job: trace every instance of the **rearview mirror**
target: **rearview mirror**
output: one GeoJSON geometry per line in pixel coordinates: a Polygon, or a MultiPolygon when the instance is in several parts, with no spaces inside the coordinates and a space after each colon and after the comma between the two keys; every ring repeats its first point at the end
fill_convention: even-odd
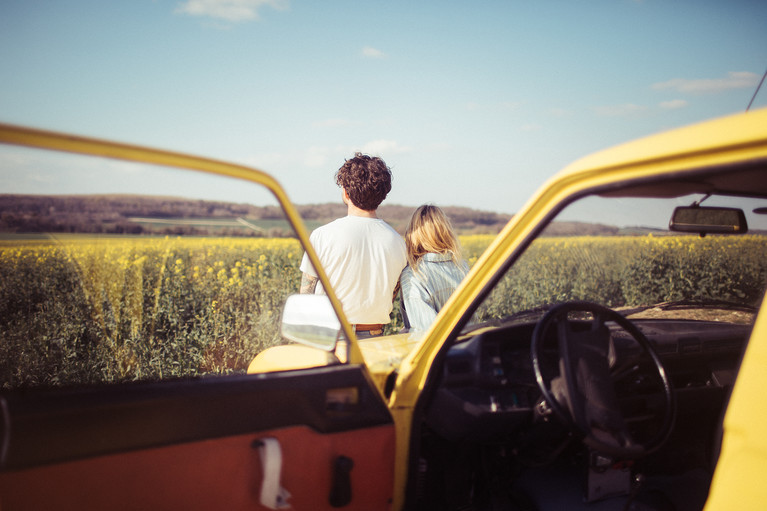
{"type": "Polygon", "coordinates": [[[698,233],[704,235],[708,233],[729,234],[745,234],[748,230],[745,214],[741,209],[733,208],[690,206],[688,207],[676,207],[669,224],[669,229],[673,231],[698,233]]]}
{"type": "Polygon", "coordinates": [[[337,342],[341,333],[341,325],[329,299],[326,295],[300,294],[288,296],[283,311],[281,333],[285,339],[301,344],[329,351],[333,351],[336,347],[337,342]]]}

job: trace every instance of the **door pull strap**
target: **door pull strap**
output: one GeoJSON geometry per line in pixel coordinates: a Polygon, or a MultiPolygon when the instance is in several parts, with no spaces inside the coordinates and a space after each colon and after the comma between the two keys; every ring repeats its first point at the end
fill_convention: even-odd
{"type": "Polygon", "coordinates": [[[290,492],[280,485],[280,481],[282,462],[282,455],[279,441],[275,438],[265,438],[255,441],[253,445],[258,449],[261,462],[263,478],[261,486],[260,497],[260,503],[267,508],[275,510],[282,509],[290,509],[291,505],[287,501],[291,496],[290,492]]]}

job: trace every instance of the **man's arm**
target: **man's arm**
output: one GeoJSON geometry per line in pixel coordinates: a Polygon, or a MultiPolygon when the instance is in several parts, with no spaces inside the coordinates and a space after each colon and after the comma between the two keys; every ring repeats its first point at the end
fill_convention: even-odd
{"type": "Polygon", "coordinates": [[[302,294],[314,294],[316,286],[318,281],[318,277],[312,276],[306,273],[302,273],[302,278],[299,292],[302,294]]]}

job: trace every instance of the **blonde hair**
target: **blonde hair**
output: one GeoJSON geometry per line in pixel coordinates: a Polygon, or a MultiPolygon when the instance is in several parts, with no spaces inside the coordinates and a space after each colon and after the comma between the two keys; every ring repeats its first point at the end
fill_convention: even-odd
{"type": "Polygon", "coordinates": [[[432,205],[421,205],[414,213],[407,228],[405,236],[408,263],[414,271],[417,271],[417,266],[421,258],[428,253],[450,254],[454,262],[458,263],[461,259],[460,245],[449,220],[439,207],[432,205]]]}

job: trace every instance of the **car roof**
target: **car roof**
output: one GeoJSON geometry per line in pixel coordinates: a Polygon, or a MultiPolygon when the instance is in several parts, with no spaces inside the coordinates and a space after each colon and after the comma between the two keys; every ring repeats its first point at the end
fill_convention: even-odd
{"type": "Polygon", "coordinates": [[[580,159],[563,169],[554,179],[562,179],[590,172],[636,168],[655,169],[654,173],[662,172],[667,175],[661,184],[639,183],[629,189],[607,191],[604,195],[659,197],[676,197],[694,193],[736,195],[755,197],[767,197],[767,108],[758,110],[729,116],[650,136],[603,150],[580,159]],[[693,170],[697,172],[694,178],[688,172],[693,170]],[[701,169],[711,171],[700,174],[701,169]]]}

